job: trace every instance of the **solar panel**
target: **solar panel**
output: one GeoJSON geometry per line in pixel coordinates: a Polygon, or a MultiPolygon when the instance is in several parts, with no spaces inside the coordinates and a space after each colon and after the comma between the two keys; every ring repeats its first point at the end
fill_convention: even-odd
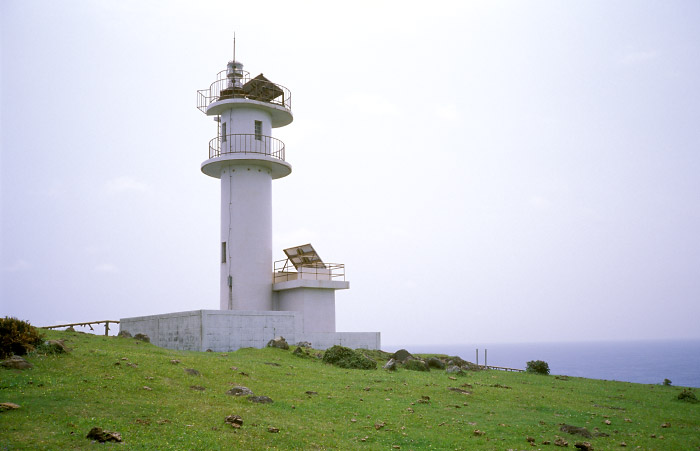
{"type": "Polygon", "coordinates": [[[284,251],[290,261],[299,272],[302,267],[325,268],[325,265],[311,244],[306,244],[286,249],[284,251]]]}

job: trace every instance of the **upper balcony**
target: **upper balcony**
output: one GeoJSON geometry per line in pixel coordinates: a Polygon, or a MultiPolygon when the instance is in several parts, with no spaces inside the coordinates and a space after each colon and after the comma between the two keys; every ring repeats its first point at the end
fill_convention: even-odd
{"type": "Polygon", "coordinates": [[[209,143],[209,159],[202,164],[202,171],[209,176],[219,178],[223,167],[230,164],[234,161],[243,164],[254,164],[269,168],[273,179],[284,177],[291,173],[291,165],[285,161],[285,144],[280,140],[269,136],[257,134],[230,134],[213,138],[209,143]]]}
{"type": "Polygon", "coordinates": [[[286,87],[272,82],[261,74],[251,79],[249,72],[241,70],[237,70],[234,78],[230,71],[224,70],[217,74],[217,78],[208,89],[198,90],[197,108],[208,115],[217,115],[233,104],[245,103],[247,105],[255,105],[269,110],[272,115],[272,127],[280,127],[292,122],[291,107],[291,92],[286,87]]]}

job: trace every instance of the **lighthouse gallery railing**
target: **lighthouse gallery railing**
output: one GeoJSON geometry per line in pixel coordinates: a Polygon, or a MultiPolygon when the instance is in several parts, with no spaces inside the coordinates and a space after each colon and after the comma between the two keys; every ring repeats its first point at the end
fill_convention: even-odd
{"type": "Polygon", "coordinates": [[[209,141],[209,159],[214,158],[222,155],[234,153],[255,154],[260,154],[284,161],[285,159],[285,147],[284,142],[270,136],[255,134],[231,134],[223,136],[219,136],[209,141]]]}
{"type": "Polygon", "coordinates": [[[252,79],[247,71],[239,71],[243,74],[239,81],[243,86],[240,88],[231,89],[230,81],[227,77],[227,70],[217,73],[217,80],[211,84],[208,89],[198,90],[197,108],[204,113],[211,103],[226,99],[235,98],[243,98],[251,100],[256,100],[281,106],[291,111],[291,93],[289,89],[281,85],[271,82],[266,79],[260,79],[261,75],[252,79]]]}

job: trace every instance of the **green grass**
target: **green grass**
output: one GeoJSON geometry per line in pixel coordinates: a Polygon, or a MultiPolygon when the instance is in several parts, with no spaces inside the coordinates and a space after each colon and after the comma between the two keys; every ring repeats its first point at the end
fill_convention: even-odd
{"type": "MultiPolygon", "coordinates": [[[[0,401],[20,404],[21,409],[0,413],[0,449],[91,449],[100,448],[177,450],[256,449],[415,449],[561,449],[552,444],[558,436],[567,440],[571,450],[577,441],[590,441],[596,450],[615,449],[700,450],[700,406],[675,399],[682,388],[595,380],[492,371],[470,372],[453,380],[443,371],[346,370],[323,364],[319,358],[301,358],[281,349],[247,349],[226,353],[203,353],[165,350],[136,340],[48,330],[46,338],[63,339],[73,350],[70,354],[27,357],[35,368],[23,371],[0,369],[0,401]],[[274,404],[257,404],[225,394],[233,385],[243,385],[274,400],[274,404]],[[123,443],[98,445],[84,437],[93,426],[122,433],[123,443]],[[562,422],[606,433],[610,436],[586,439],[559,431],[562,422]],[[224,424],[225,416],[238,413],[245,422],[240,430],[224,424]],[[473,393],[467,396],[447,388],[461,387],[473,393]],[[187,375],[183,368],[196,368],[201,376],[187,375]],[[525,441],[528,436],[535,438],[536,448],[525,441]],[[279,427],[279,433],[268,433],[268,427],[279,427]],[[189,388],[194,385],[205,387],[204,392],[189,388]],[[426,404],[417,401],[424,396],[431,398],[426,404]],[[475,437],[475,428],[486,433],[475,437]]],[[[371,356],[381,360],[382,354],[374,351],[371,356]]]]}

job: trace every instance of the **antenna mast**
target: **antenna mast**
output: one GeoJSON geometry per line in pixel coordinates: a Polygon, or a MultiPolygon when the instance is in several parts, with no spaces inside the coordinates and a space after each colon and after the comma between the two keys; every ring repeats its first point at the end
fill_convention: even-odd
{"type": "Polygon", "coordinates": [[[235,33],[234,31],[233,44],[233,61],[236,62],[236,42],[235,33]]]}

